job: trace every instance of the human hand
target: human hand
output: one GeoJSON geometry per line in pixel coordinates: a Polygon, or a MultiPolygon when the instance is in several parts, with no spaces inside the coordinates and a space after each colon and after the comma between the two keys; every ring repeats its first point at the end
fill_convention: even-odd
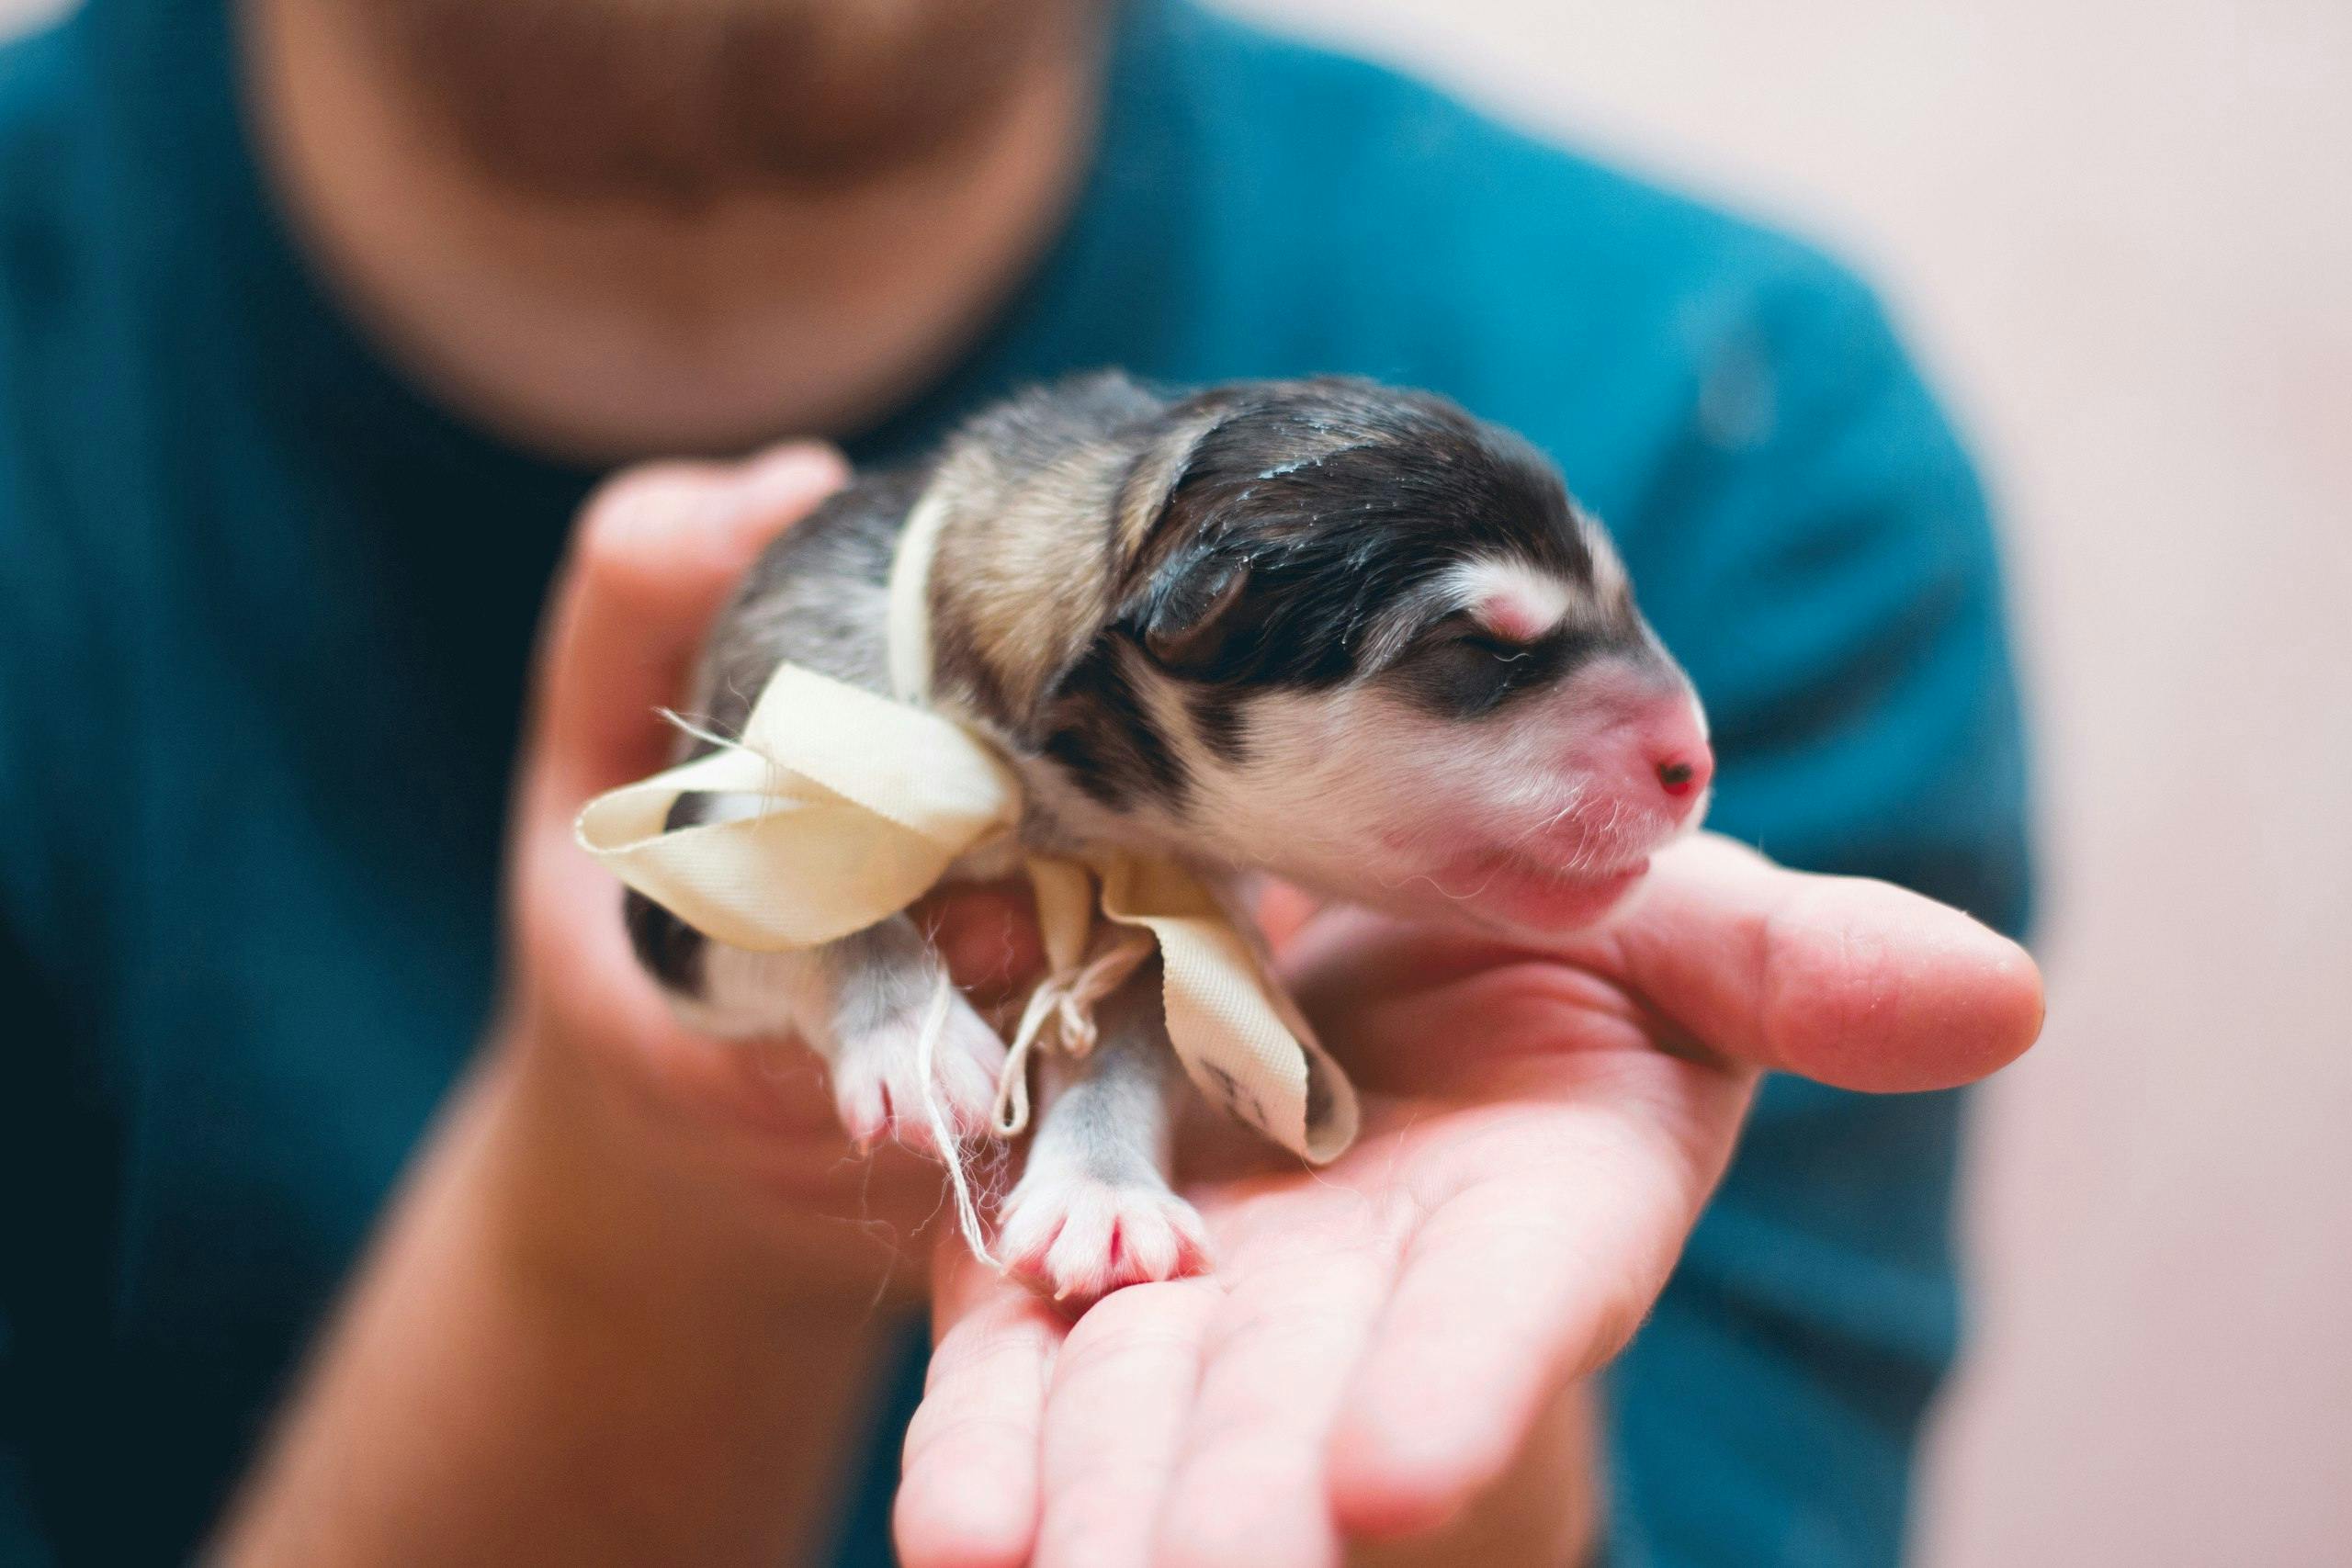
{"type": "MultiPolygon", "coordinates": [[[[573,818],[590,797],[663,767],[672,743],[655,711],[681,700],[693,661],[720,605],[763,547],[844,481],[845,468],[831,449],[800,444],[740,465],[667,463],[633,468],[605,485],[584,508],[549,616],[515,809],[509,885],[511,983],[495,1048],[561,1111],[548,1117],[568,1151],[561,1200],[545,1208],[565,1229],[554,1245],[587,1264],[625,1269],[647,1235],[691,1226],[734,1230],[786,1264],[796,1289],[833,1293],[863,1312],[902,1258],[922,1255],[904,1242],[940,1205],[940,1168],[893,1147],[859,1155],[842,1132],[819,1060],[799,1042],[721,1043],[684,1029],[628,950],[616,885],[573,840],[573,818]]],[[[926,908],[960,982],[983,993],[1002,989],[1038,960],[1020,894],[976,889],[926,908]]],[[[901,1270],[900,1283],[920,1286],[919,1267],[901,1270]]]]}
{"type": "Polygon", "coordinates": [[[1638,905],[1608,927],[1540,954],[1355,911],[1311,919],[1286,953],[1296,994],[1364,1091],[1365,1130],[1347,1156],[1318,1171],[1273,1158],[1216,1128],[1189,1144],[1182,1189],[1204,1215],[1216,1251],[1214,1275],[1116,1292],[1075,1322],[955,1250],[934,1275],[936,1357],[911,1432],[895,1523],[907,1568],[1327,1567],[1351,1543],[1410,1536],[1449,1520],[1502,1477],[1564,1393],[1619,1350],[1657,1297],[1728,1156],[1760,1071],[1779,1069],[1870,1092],[1942,1089],[1984,1077],[2025,1050],[2041,1027],[2041,978],[2023,950],[1955,911],[1883,883],[1798,874],[1712,835],[1661,852],[1638,905]]]}

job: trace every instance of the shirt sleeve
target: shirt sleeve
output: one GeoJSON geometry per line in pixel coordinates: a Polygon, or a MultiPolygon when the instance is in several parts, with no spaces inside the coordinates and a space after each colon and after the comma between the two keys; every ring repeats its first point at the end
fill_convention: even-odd
{"type": "MultiPolygon", "coordinates": [[[[1704,373],[1696,416],[1666,482],[1669,502],[1644,547],[1674,556],[1635,571],[1663,635],[1685,658],[1710,709],[1721,761],[1713,825],[1798,868],[1890,878],[1954,904],[2016,935],[2028,921],[2030,877],[2023,749],[1993,535],[1973,468],[1868,293],[1826,265],[1761,299],[1724,335],[1704,373]]],[[[1869,1097],[1779,1077],[1766,1084],[1741,1150],[1663,1299],[1610,1378],[1611,1562],[1618,1568],[1829,1568],[1894,1563],[1903,1556],[1915,1449],[1926,1411],[1958,1348],[1962,1297],[1950,1221],[1963,1096],[1869,1097]]]]}

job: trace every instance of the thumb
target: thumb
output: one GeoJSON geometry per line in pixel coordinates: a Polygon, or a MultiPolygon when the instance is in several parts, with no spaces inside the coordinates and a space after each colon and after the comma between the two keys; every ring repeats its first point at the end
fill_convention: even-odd
{"type": "Polygon", "coordinates": [[[846,465],[829,446],[793,443],[742,464],[661,463],[628,469],[604,483],[583,508],[565,565],[559,573],[539,653],[530,754],[562,810],[660,767],[667,744],[653,712],[680,698],[694,659],[719,607],[763,547],[846,480],[846,465]]]}
{"type": "Polygon", "coordinates": [[[1792,872],[1726,839],[1704,832],[1679,841],[1657,857],[1643,898],[1600,936],[1624,980],[1706,1045],[1753,1065],[1869,1093],[1939,1089],[1974,1081],[2006,1066],[2034,1043],[2044,1020],[2041,974],[2023,948],[1958,909],[1883,881],[1792,872]]]}
{"type": "Polygon", "coordinates": [[[1419,1084],[1481,1047],[1490,1054],[1554,1034],[1558,1047],[1638,1032],[1715,1056],[1872,1093],[1935,1089],[1981,1079],[2024,1052],[2039,1034],[2044,1008],[2041,975],[2025,950],[1958,910],[1884,882],[1791,872],[1720,836],[1701,833],[1660,852],[1634,905],[1606,924],[1537,949],[1352,910],[1329,910],[1308,924],[1288,953],[1295,996],[1348,1047],[1347,1061],[1372,1080],[1419,1084]],[[1450,1043],[1437,1020],[1476,1017],[1478,1030],[1450,1043]]]}

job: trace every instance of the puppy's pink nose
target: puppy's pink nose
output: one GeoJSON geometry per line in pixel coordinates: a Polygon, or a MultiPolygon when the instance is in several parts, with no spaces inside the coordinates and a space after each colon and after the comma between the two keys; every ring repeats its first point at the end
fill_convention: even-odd
{"type": "Polygon", "coordinates": [[[1682,697],[1661,703],[1640,721],[1642,752],[1663,792],[1679,802],[1692,803],[1705,791],[1713,776],[1713,758],[1693,704],[1682,697]]]}

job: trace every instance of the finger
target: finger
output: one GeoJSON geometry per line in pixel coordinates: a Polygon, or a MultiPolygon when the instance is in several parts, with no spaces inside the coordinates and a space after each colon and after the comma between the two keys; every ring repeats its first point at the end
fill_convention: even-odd
{"type": "Polygon", "coordinates": [[[1665,1283],[1684,1239],[1730,1154],[1747,1081],[1654,1055],[1558,1104],[1498,1107],[1495,1124],[1458,1158],[1462,1185],[1440,1201],[1409,1241],[1396,1290],[1358,1366],[1331,1432],[1329,1505],[1344,1528],[1376,1540],[1433,1529],[1503,1475],[1560,1391],[1614,1357],[1665,1283]]]}
{"type": "Polygon", "coordinates": [[[603,486],[585,506],[558,584],[549,631],[542,649],[535,720],[535,755],[576,801],[653,770],[662,761],[668,740],[654,716],[657,708],[679,700],[690,665],[720,604],[765,544],[841,484],[846,470],[830,448],[794,444],[739,467],[678,463],[650,465],[626,471],[603,486]]]}
{"type": "Polygon", "coordinates": [[[1078,1321],[1057,1359],[1047,1402],[1041,1459],[1045,1509],[1032,1568],[1144,1568],[1149,1563],[1153,1525],[1164,1501],[1199,1372],[1202,1341],[1223,1296],[1214,1280],[1189,1280],[1132,1286],[1102,1299],[1078,1321]]]}
{"type": "Polygon", "coordinates": [[[1341,1548],[1327,1499],[1325,1453],[1333,1416],[1390,1282],[1394,1254],[1368,1248],[1318,1251],[1286,1236],[1287,1257],[1235,1262],[1235,1278],[1243,1281],[1227,1300],[1206,1355],[1168,1497],[1159,1515],[1158,1551],[1151,1561],[1164,1568],[1215,1568],[1243,1562],[1259,1568],[1337,1568],[1341,1548]]]}
{"type": "Polygon", "coordinates": [[[1947,1089],[1984,1077],[2021,1055],[2041,1032],[2044,1003],[2039,969],[2021,947],[1956,909],[1884,882],[1791,872],[1720,836],[1701,834],[1657,856],[1639,902],[1602,935],[1628,983],[1704,1046],[1767,1068],[1792,1072],[1847,1089],[1883,1092],[1947,1089]]]}
{"type": "Polygon", "coordinates": [[[892,1528],[903,1568],[1018,1568],[1028,1561],[1037,1525],[1039,1500],[1038,1445],[1047,1389],[1066,1323],[1044,1303],[973,1259],[952,1236],[944,1242],[934,1265],[934,1318],[942,1327],[929,1369],[924,1395],[909,1427],[892,1528]]]}

